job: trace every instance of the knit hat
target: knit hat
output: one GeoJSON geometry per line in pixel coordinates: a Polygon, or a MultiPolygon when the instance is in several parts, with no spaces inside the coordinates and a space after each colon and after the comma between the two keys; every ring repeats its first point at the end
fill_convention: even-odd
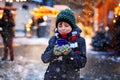
{"type": "Polygon", "coordinates": [[[58,23],[62,21],[67,22],[69,24],[71,24],[69,25],[73,28],[76,27],[75,21],[76,23],[74,13],[70,10],[72,9],[66,8],[68,9],[63,10],[57,15],[56,22],[56,28],[58,24],[58,23]]]}

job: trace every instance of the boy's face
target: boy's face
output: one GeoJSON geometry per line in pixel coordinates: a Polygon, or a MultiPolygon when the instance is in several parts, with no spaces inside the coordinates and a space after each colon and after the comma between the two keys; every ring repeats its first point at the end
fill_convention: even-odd
{"type": "Polygon", "coordinates": [[[57,26],[58,30],[59,33],[62,34],[66,34],[71,32],[72,31],[72,27],[66,22],[59,22],[57,26]]]}

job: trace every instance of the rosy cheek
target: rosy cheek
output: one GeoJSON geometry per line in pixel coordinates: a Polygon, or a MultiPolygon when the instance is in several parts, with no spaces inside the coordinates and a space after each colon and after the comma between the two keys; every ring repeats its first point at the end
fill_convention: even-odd
{"type": "Polygon", "coordinates": [[[72,29],[68,29],[67,32],[68,33],[72,31],[72,29]]]}
{"type": "Polygon", "coordinates": [[[62,33],[62,30],[58,30],[59,33],[62,33]]]}

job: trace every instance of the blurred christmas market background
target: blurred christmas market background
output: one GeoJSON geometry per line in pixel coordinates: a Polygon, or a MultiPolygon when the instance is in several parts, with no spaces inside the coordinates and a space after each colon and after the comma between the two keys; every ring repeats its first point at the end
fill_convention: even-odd
{"type": "MultiPolygon", "coordinates": [[[[47,67],[47,65],[43,64],[40,59],[41,54],[48,44],[48,41],[51,36],[54,35],[54,32],[56,16],[60,11],[66,8],[70,8],[74,11],[77,25],[82,29],[81,37],[82,36],[86,39],[87,49],[87,53],[88,61],[85,68],[81,69],[81,80],[120,80],[120,56],[119,58],[120,52],[120,0],[0,0],[0,18],[2,17],[4,8],[5,9],[10,9],[13,14],[13,16],[15,20],[15,37],[14,41],[15,57],[16,58],[14,62],[13,63],[9,62],[1,62],[0,60],[0,80],[43,80],[43,75],[47,67]]],[[[2,40],[0,35],[0,58],[2,57],[3,49],[3,45],[2,40]]]]}

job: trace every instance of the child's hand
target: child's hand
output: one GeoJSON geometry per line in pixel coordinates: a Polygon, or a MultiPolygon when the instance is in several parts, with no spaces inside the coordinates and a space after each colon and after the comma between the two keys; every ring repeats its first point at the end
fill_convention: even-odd
{"type": "Polygon", "coordinates": [[[59,56],[62,54],[60,50],[61,47],[57,45],[56,44],[53,51],[54,55],[59,56]]]}
{"type": "Polygon", "coordinates": [[[61,46],[60,51],[61,51],[63,55],[68,55],[72,50],[68,44],[61,46]]]}

